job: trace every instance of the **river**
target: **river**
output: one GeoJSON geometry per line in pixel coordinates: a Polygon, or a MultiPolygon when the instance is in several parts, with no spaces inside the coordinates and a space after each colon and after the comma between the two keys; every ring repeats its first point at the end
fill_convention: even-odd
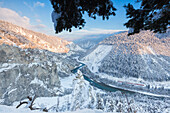
{"type": "MultiPolygon", "coordinates": [[[[111,92],[122,91],[120,92],[134,94],[138,93],[144,95],[146,95],[150,97],[166,98],[170,98],[169,96],[163,95],[159,95],[145,92],[139,91],[135,91],[131,90],[133,91],[126,89],[121,88],[110,86],[105,84],[94,80],[89,78],[88,76],[83,74],[84,79],[90,83],[90,85],[91,85],[100,89],[111,92]]],[[[75,74],[75,72],[76,74],[78,70],[84,66],[86,65],[82,63],[81,64],[81,65],[70,71],[75,74]]]]}
{"type": "MultiPolygon", "coordinates": [[[[98,82],[89,78],[87,75],[83,75],[84,79],[90,83],[90,85],[91,85],[100,89],[105,90],[110,92],[114,92],[119,91],[129,93],[135,93],[135,92],[123,89],[109,86],[103,83],[98,82]]],[[[86,65],[82,63],[81,64],[81,65],[70,71],[75,74],[75,72],[76,74],[78,70],[84,66],[86,65]]]]}

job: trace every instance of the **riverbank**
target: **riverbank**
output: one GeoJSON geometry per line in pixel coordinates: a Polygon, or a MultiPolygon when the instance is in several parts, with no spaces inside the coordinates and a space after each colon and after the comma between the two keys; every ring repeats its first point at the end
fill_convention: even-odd
{"type": "MultiPolygon", "coordinates": [[[[98,78],[100,78],[99,80],[93,79],[91,78],[95,78],[97,77],[90,77],[90,75],[87,75],[83,74],[84,79],[88,81],[91,85],[103,90],[110,91],[110,92],[121,91],[127,93],[139,93],[145,95],[152,96],[160,98],[170,98],[170,97],[167,93],[167,95],[163,94],[159,94],[155,93],[147,92],[149,90],[146,90],[147,85],[143,83],[135,81],[131,81],[133,82],[123,79],[125,78],[120,78],[112,77],[106,74],[102,73],[97,73],[98,75],[97,79],[98,78]],[[107,81],[100,82],[105,79],[108,78],[111,80],[113,80],[112,85],[109,81],[106,85],[106,83],[107,81]],[[116,85],[113,84],[114,82],[116,85]],[[124,87],[124,88],[122,87],[123,85],[124,87]],[[119,85],[121,86],[118,86],[119,85]],[[129,89],[130,88],[132,89],[129,89]],[[142,90],[139,90],[140,89],[142,90]]],[[[73,73],[75,73],[80,69],[86,65],[83,63],[81,63],[80,66],[79,66],[74,69],[70,71],[73,73]]]]}

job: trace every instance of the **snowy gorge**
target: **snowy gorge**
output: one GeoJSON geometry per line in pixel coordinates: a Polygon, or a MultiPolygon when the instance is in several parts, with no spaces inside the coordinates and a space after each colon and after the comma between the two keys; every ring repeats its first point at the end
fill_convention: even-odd
{"type": "Polygon", "coordinates": [[[138,34],[131,36],[127,36],[127,32],[123,32],[106,38],[98,44],[94,46],[90,50],[86,50],[91,44],[87,41],[85,45],[85,50],[72,42],[67,41],[34,32],[0,20],[0,90],[0,113],[43,113],[42,108],[46,108],[48,112],[81,113],[114,113],[118,112],[127,113],[168,113],[170,110],[170,79],[169,75],[170,71],[169,62],[170,51],[169,44],[170,39],[169,31],[165,34],[156,34],[149,31],[142,31],[138,34]],[[28,108],[28,105],[24,104],[16,110],[16,106],[21,102],[28,101],[27,96],[36,96],[37,97],[34,102],[33,107],[42,109],[38,110],[32,111],[28,108]],[[94,85],[108,86],[114,90],[112,91],[104,90],[94,85]]]}
{"type": "MultiPolygon", "coordinates": [[[[88,68],[94,74],[88,73],[90,74],[86,73],[87,75],[92,74],[91,78],[95,79],[109,85],[116,85],[120,87],[120,86],[132,89],[132,87],[135,88],[145,90],[148,92],[148,88],[157,93],[161,93],[167,95],[169,95],[170,87],[169,88],[170,84],[169,79],[170,81],[169,72],[170,74],[169,60],[170,62],[169,55],[170,51],[169,44],[169,39],[170,39],[169,35],[162,35],[161,39],[157,37],[158,35],[153,33],[149,31],[141,31],[140,33],[132,36],[127,37],[127,32],[121,33],[107,38],[101,42],[100,43],[93,51],[88,53],[88,55],[82,58],[81,61],[86,64],[88,68]],[[154,88],[159,89],[157,92],[154,88]],[[160,89],[164,90],[160,92],[160,89]]],[[[84,70],[87,72],[85,68],[84,70]]],[[[166,34],[169,34],[169,30],[168,33],[166,34]]]]}

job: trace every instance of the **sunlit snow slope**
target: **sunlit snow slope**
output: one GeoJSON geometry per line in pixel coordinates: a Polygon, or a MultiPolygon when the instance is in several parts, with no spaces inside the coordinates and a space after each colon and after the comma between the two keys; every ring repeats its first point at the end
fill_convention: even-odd
{"type": "Polygon", "coordinates": [[[63,53],[67,53],[69,50],[70,49],[65,46],[69,44],[72,43],[65,40],[58,38],[59,37],[50,36],[40,33],[32,31],[16,25],[0,20],[0,44],[4,44],[3,43],[10,45],[14,45],[18,46],[22,48],[32,48],[43,49],[48,50],[52,52],[63,53]]]}

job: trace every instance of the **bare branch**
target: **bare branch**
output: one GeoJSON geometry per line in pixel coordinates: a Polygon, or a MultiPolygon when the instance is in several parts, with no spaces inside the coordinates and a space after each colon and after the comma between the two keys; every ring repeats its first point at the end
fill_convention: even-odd
{"type": "Polygon", "coordinates": [[[21,103],[17,106],[15,107],[18,108],[23,104],[28,104],[28,102],[19,102],[21,103]]]}

